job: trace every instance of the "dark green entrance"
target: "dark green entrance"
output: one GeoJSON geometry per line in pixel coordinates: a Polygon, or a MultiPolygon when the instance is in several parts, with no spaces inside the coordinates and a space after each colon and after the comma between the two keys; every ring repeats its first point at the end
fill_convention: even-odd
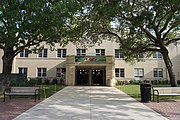
{"type": "Polygon", "coordinates": [[[105,85],[105,68],[78,68],[77,66],[76,71],[76,85],[98,85],[102,86],[100,85],[105,85]]]}

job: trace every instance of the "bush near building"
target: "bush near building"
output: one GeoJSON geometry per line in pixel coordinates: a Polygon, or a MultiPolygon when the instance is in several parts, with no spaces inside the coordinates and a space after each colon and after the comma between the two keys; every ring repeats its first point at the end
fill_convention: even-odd
{"type": "MultiPolygon", "coordinates": [[[[151,83],[153,85],[170,85],[170,81],[168,80],[116,80],[116,85],[139,85],[141,83],[151,83]]],[[[176,81],[180,84],[180,80],[176,81]]]]}

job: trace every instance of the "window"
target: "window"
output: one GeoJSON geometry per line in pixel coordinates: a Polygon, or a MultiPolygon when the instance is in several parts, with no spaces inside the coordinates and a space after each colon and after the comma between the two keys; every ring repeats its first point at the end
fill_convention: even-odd
{"type": "Polygon", "coordinates": [[[47,51],[49,50],[46,49],[41,50],[39,52],[39,56],[38,57],[42,58],[46,58],[47,56],[47,51]]]}
{"type": "Polygon", "coordinates": [[[142,78],[144,75],[144,69],[142,68],[135,68],[134,78],[135,77],[137,77],[142,78]]]}
{"type": "Polygon", "coordinates": [[[27,74],[28,70],[28,68],[19,68],[19,74],[27,74]]]}
{"type": "Polygon", "coordinates": [[[66,69],[67,68],[57,68],[56,71],[56,77],[59,77],[64,78],[65,77],[66,69]]]}
{"type": "Polygon", "coordinates": [[[86,54],[86,49],[77,49],[77,56],[85,56],[86,54]]]}
{"type": "Polygon", "coordinates": [[[116,68],[115,71],[115,77],[125,77],[125,73],[124,68],[116,68]]]}
{"type": "Polygon", "coordinates": [[[104,56],[105,54],[105,49],[96,49],[96,56],[104,56]]]}
{"type": "Polygon", "coordinates": [[[37,73],[38,71],[37,76],[40,77],[46,77],[47,75],[47,69],[45,68],[38,68],[38,69],[37,73]]]}
{"type": "Polygon", "coordinates": [[[65,58],[67,54],[67,53],[66,49],[58,49],[57,52],[57,57],[60,58],[65,58]]]}
{"type": "Polygon", "coordinates": [[[29,50],[27,49],[24,50],[20,52],[20,57],[28,57],[29,53],[29,50]]]}
{"type": "Polygon", "coordinates": [[[138,52],[137,55],[138,58],[144,58],[144,56],[142,52],[138,52]]]}
{"type": "Polygon", "coordinates": [[[163,77],[163,68],[154,68],[153,73],[154,73],[154,77],[158,78],[156,77],[161,78],[163,77]]]}
{"type": "Polygon", "coordinates": [[[121,53],[119,49],[115,49],[115,58],[124,58],[123,54],[121,53]]]}
{"type": "Polygon", "coordinates": [[[153,58],[162,58],[162,54],[160,52],[156,52],[153,54],[153,58]]]}

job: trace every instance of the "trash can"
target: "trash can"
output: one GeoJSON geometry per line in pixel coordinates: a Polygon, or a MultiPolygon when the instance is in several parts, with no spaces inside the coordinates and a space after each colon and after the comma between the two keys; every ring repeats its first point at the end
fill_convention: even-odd
{"type": "Polygon", "coordinates": [[[149,83],[141,83],[140,86],[141,98],[141,102],[146,102],[146,103],[150,101],[151,99],[151,84],[149,83]]]}

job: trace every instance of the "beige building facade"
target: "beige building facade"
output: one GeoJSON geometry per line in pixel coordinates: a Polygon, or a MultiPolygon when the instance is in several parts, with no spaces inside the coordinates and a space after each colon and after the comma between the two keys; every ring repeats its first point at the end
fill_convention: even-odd
{"type": "MultiPolygon", "coordinates": [[[[157,52],[153,54],[150,58],[143,58],[146,62],[138,62],[134,64],[127,63],[123,60],[123,56],[119,50],[118,51],[119,47],[118,43],[111,41],[104,41],[100,44],[97,44],[92,47],[87,48],[75,45],[73,43],[69,43],[66,47],[63,47],[56,45],[55,50],[49,50],[50,46],[45,45],[43,50],[36,54],[32,53],[33,54],[28,54],[28,50],[25,50],[15,57],[13,65],[12,73],[23,73],[27,74],[27,76],[31,78],[38,77],[44,78],[52,80],[53,79],[65,80],[66,85],[101,85],[114,86],[117,80],[167,80],[169,79],[165,65],[161,54],[157,52]]],[[[176,45],[171,45],[169,48],[170,52],[170,56],[174,66],[174,70],[177,80],[180,80],[180,67],[178,67],[180,62],[180,48],[176,45]]],[[[4,52],[0,51],[0,56],[1,58],[4,52]]],[[[2,60],[0,60],[0,67],[2,68],[2,60]]],[[[0,72],[2,72],[1,68],[0,72]]]]}

